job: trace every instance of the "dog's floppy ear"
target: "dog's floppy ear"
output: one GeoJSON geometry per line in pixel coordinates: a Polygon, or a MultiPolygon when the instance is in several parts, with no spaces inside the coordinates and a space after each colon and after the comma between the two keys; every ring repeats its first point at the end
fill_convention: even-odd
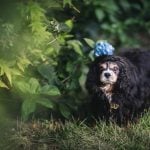
{"type": "Polygon", "coordinates": [[[121,59],[117,62],[119,66],[120,70],[119,77],[118,76],[117,87],[122,91],[120,92],[125,92],[127,94],[131,93],[131,91],[136,87],[137,89],[137,83],[139,82],[139,78],[138,76],[136,67],[126,59],[124,58],[119,58],[121,59]]]}

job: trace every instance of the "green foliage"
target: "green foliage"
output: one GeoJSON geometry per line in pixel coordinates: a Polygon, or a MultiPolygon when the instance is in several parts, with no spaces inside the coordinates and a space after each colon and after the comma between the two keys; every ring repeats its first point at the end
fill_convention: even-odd
{"type": "MultiPolygon", "coordinates": [[[[83,102],[87,100],[85,87],[86,75],[88,71],[88,64],[93,58],[92,50],[94,46],[95,41],[99,39],[107,39],[117,46],[127,46],[132,45],[136,46],[140,44],[139,39],[143,39],[143,46],[150,32],[149,29],[150,25],[149,18],[149,8],[150,4],[148,0],[142,1],[131,2],[128,0],[121,1],[113,0],[103,1],[105,0],[85,0],[81,1],[67,0],[59,0],[55,1],[51,0],[47,0],[37,1],[33,0],[31,1],[2,1],[0,7],[0,78],[0,83],[1,91],[5,90],[8,95],[10,94],[14,96],[18,103],[21,101],[22,105],[20,111],[24,120],[28,119],[38,111],[40,105],[45,108],[49,108],[49,111],[56,112],[66,118],[69,118],[73,112],[78,110],[78,106],[83,102]]],[[[0,96],[0,100],[4,97],[0,96]]],[[[6,99],[7,102],[8,97],[6,99]]]]}
{"type": "Polygon", "coordinates": [[[92,48],[94,48],[95,42],[93,40],[86,38],[84,38],[85,42],[92,48]]]}
{"type": "Polygon", "coordinates": [[[65,7],[67,4],[71,6],[72,4],[72,0],[63,0],[63,6],[65,7]]]}
{"type": "Polygon", "coordinates": [[[51,100],[49,99],[53,96],[57,96],[60,95],[60,91],[59,90],[56,86],[52,85],[46,84],[43,86],[41,86],[37,79],[33,78],[30,78],[29,81],[16,81],[15,85],[18,92],[20,96],[24,100],[22,106],[22,116],[24,120],[27,120],[30,114],[34,112],[36,109],[36,105],[39,104],[48,108],[53,109],[54,109],[55,105],[55,103],[51,100]],[[49,98],[46,98],[47,97],[49,98]]]}
{"type": "Polygon", "coordinates": [[[141,41],[142,37],[144,39],[143,34],[148,36],[149,34],[149,27],[150,21],[147,19],[150,17],[147,13],[149,8],[150,8],[150,3],[147,1],[143,1],[137,0],[136,2],[132,2],[129,0],[118,1],[116,0],[106,0],[108,1],[100,0],[84,0],[83,6],[81,2],[81,9],[85,7],[84,5],[88,8],[87,11],[83,11],[79,17],[84,18],[84,23],[88,20],[90,20],[84,28],[87,30],[88,28],[88,34],[97,40],[98,39],[104,38],[112,40],[117,46],[123,46],[121,45],[132,46],[138,46],[141,44],[145,44],[143,40],[141,41]],[[92,28],[93,32],[89,31],[89,28],[92,28]],[[95,20],[94,21],[91,19],[91,15],[95,20]]]}
{"type": "MultiPolygon", "coordinates": [[[[1,54],[0,61],[0,86],[4,88],[11,88],[14,94],[19,96],[23,101],[22,106],[22,117],[26,120],[32,112],[33,113],[36,109],[36,105],[39,104],[49,108],[54,109],[54,103],[50,97],[53,96],[60,95],[60,92],[56,85],[55,80],[57,79],[54,67],[57,64],[56,59],[60,48],[61,40],[61,35],[55,34],[57,32],[57,28],[53,26],[52,20],[48,20],[46,15],[45,9],[41,7],[39,3],[35,2],[30,2],[24,3],[20,2],[10,3],[10,7],[7,7],[7,3],[4,2],[1,8],[3,11],[3,7],[8,10],[13,6],[13,10],[9,13],[15,14],[15,18],[10,18],[4,19],[2,15],[0,24],[2,32],[0,39],[1,45],[0,50],[1,54]],[[47,30],[51,27],[51,31],[47,30]],[[36,71],[37,73],[33,72],[36,71]]],[[[68,25],[72,25],[71,24],[68,19],[68,25]]]]}
{"type": "MultiPolygon", "coordinates": [[[[50,2],[46,8],[46,6],[42,7],[42,4],[33,1],[25,3],[21,2],[10,3],[10,7],[9,8],[5,2],[3,4],[5,9],[9,10],[11,6],[14,10],[10,13],[15,14],[14,20],[8,16],[8,23],[3,17],[0,23],[2,32],[0,39],[1,45],[1,50],[0,48],[2,54],[0,60],[0,76],[1,74],[0,82],[0,86],[7,89],[11,88],[14,95],[19,97],[19,99],[22,99],[22,106],[21,110],[23,119],[27,120],[31,113],[35,112],[38,104],[53,110],[57,109],[63,116],[68,118],[70,114],[70,108],[68,108],[69,104],[66,105],[63,98],[58,101],[54,100],[54,97],[60,96],[61,92],[63,93],[63,91],[60,92],[59,85],[61,85],[61,81],[57,74],[57,59],[59,55],[61,49],[65,43],[72,48],[75,48],[75,51],[81,55],[82,53],[81,48],[81,43],[76,40],[76,45],[71,40],[67,43],[66,38],[72,37],[67,33],[73,28],[73,24],[72,20],[67,19],[60,23],[50,15],[47,18],[46,13],[46,9],[48,9],[50,5],[50,2]]],[[[71,1],[64,1],[63,4],[58,1],[55,6],[59,6],[58,9],[65,7],[67,4],[71,5],[71,1]]]]}

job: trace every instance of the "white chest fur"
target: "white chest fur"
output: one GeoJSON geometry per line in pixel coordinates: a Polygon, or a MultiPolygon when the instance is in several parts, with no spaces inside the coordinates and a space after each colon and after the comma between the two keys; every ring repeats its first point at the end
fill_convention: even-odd
{"type": "Polygon", "coordinates": [[[108,99],[110,104],[112,100],[112,92],[113,86],[110,84],[108,84],[102,87],[100,87],[100,88],[104,93],[108,99]]]}

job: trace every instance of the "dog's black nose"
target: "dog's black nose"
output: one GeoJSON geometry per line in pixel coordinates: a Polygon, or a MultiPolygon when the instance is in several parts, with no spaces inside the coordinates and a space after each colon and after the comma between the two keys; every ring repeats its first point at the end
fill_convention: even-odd
{"type": "Polygon", "coordinates": [[[109,73],[104,73],[104,75],[107,79],[108,78],[112,75],[109,73]]]}

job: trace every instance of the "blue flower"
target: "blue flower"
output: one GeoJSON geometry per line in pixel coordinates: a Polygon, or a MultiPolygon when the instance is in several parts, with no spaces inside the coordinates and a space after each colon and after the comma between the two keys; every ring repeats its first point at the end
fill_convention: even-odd
{"type": "Polygon", "coordinates": [[[105,41],[98,41],[95,46],[94,50],[94,54],[96,57],[100,56],[109,55],[113,55],[114,47],[112,45],[105,41]]]}

